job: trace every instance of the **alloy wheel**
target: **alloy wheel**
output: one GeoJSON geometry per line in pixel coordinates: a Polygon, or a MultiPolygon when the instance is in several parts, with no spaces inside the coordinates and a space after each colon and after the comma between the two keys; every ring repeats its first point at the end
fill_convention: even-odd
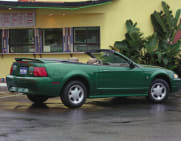
{"type": "Polygon", "coordinates": [[[79,85],[74,85],[72,86],[71,86],[68,92],[68,97],[70,101],[74,104],[78,104],[81,103],[84,98],[84,89],[79,85]]]}
{"type": "Polygon", "coordinates": [[[167,89],[165,85],[161,83],[156,83],[152,85],[151,90],[151,94],[154,100],[155,99],[156,101],[160,101],[166,97],[167,93],[167,89]]]}

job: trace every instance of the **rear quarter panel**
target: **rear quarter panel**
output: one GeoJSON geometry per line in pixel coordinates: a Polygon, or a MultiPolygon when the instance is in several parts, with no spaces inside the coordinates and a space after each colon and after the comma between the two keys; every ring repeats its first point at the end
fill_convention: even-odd
{"type": "Polygon", "coordinates": [[[98,66],[94,65],[80,64],[62,63],[48,63],[44,66],[46,66],[48,74],[52,81],[51,84],[56,90],[56,91],[53,95],[53,96],[57,96],[61,94],[60,93],[64,85],[67,81],[73,77],[79,76],[83,77],[88,81],[90,90],[89,93],[89,94],[94,95],[96,95],[96,89],[95,91],[96,86],[95,79],[97,70],[98,72],[98,66]]]}

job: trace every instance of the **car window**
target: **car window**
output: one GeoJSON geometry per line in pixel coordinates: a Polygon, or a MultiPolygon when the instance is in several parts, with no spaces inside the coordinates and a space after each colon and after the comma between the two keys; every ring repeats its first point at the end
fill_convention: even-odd
{"type": "Polygon", "coordinates": [[[94,56],[97,58],[95,59],[101,60],[99,61],[103,64],[101,65],[104,65],[116,66],[121,67],[119,66],[124,67],[128,67],[129,65],[127,61],[123,58],[120,56],[113,53],[114,52],[102,51],[104,52],[99,52],[94,54],[94,56]]]}

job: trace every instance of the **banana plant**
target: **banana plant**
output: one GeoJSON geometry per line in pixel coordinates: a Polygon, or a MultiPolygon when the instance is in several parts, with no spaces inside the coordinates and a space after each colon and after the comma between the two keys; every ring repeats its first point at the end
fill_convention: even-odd
{"type": "Polygon", "coordinates": [[[173,13],[168,5],[165,1],[162,1],[162,5],[163,11],[158,12],[156,11],[155,10],[153,14],[151,14],[151,19],[154,30],[158,34],[158,38],[162,41],[164,40],[169,44],[173,42],[176,32],[181,29],[181,24],[179,22],[181,11],[181,9],[179,9],[177,10],[175,15],[173,15],[173,13]]]}
{"type": "Polygon", "coordinates": [[[151,65],[155,65],[163,67],[174,70],[175,71],[181,76],[181,59],[180,50],[181,42],[179,39],[181,36],[181,22],[180,17],[181,11],[179,8],[174,15],[167,3],[163,1],[162,6],[163,10],[159,12],[155,11],[151,14],[151,19],[154,30],[154,32],[152,35],[145,38],[140,30],[137,26],[137,25],[136,21],[135,23],[130,20],[126,20],[126,27],[127,31],[125,35],[125,39],[121,41],[116,41],[113,47],[110,47],[124,54],[129,57],[136,62],[139,63],[151,65]]]}
{"type": "Polygon", "coordinates": [[[142,50],[142,49],[144,45],[145,39],[144,41],[143,33],[141,33],[139,28],[137,27],[137,23],[133,23],[132,20],[128,20],[126,21],[126,25],[127,33],[125,35],[125,39],[121,41],[117,41],[115,42],[113,47],[110,48],[117,50],[125,55],[129,57],[133,60],[138,63],[142,60],[142,56],[140,50],[142,50]]]}
{"type": "Polygon", "coordinates": [[[155,60],[156,58],[155,59],[156,55],[155,53],[158,49],[158,40],[157,33],[154,33],[154,34],[150,36],[145,39],[144,50],[143,48],[144,52],[142,59],[143,58],[144,58],[141,63],[146,64],[150,64],[154,65],[152,64],[156,65],[158,63],[156,63],[157,61],[155,60]]]}

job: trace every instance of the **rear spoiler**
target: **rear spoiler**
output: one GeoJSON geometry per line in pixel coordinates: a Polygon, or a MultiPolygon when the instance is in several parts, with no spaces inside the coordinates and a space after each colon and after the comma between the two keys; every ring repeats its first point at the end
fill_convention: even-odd
{"type": "Polygon", "coordinates": [[[43,60],[30,58],[15,58],[16,61],[36,61],[40,63],[45,63],[43,60]]]}

